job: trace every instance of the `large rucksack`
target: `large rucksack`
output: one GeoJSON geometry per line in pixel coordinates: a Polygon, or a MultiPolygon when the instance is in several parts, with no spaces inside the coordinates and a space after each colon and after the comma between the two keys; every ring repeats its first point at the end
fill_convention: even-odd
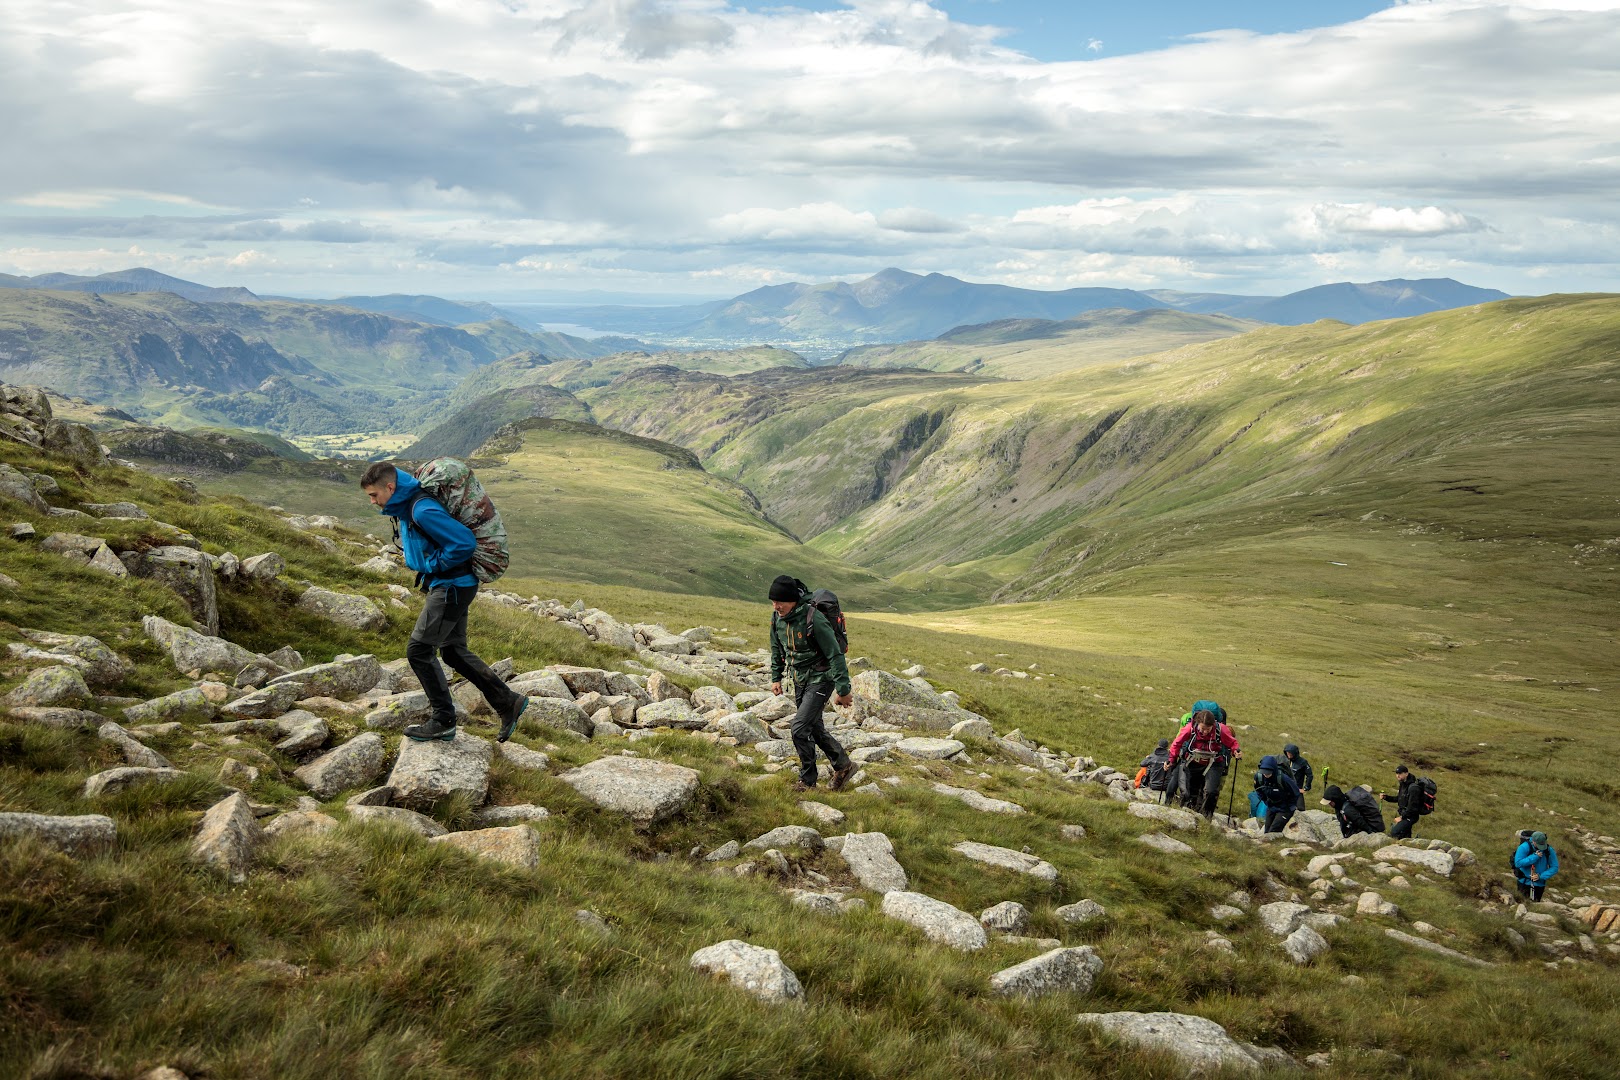
{"type": "Polygon", "coordinates": [[[1419,786],[1418,811],[1420,815],[1428,815],[1434,811],[1437,792],[1437,785],[1434,780],[1423,776],[1415,781],[1419,786]]]}
{"type": "Polygon", "coordinates": [[[505,528],[498,511],[469,466],[459,460],[447,457],[428,460],[413,473],[421,485],[421,491],[414,497],[402,516],[409,516],[413,522],[416,503],[423,498],[433,498],[473,533],[477,546],[466,567],[481,583],[489,583],[499,578],[509,567],[510,555],[505,528]]]}
{"type": "Polygon", "coordinates": [[[1519,870],[1516,860],[1518,850],[1525,844],[1531,843],[1534,830],[1518,830],[1518,841],[1509,856],[1508,868],[1517,874],[1519,870]]]}
{"type": "Polygon", "coordinates": [[[846,622],[838,599],[832,591],[823,588],[814,591],[810,597],[810,604],[823,614],[833,629],[841,653],[848,654],[848,638],[846,622]]]}

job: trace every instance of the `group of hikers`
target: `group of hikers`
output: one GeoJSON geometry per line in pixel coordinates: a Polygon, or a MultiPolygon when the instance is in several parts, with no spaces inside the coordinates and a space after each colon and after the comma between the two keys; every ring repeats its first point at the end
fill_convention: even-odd
{"type": "MultiPolygon", "coordinates": [[[[362,475],[361,486],[370,501],[397,524],[396,546],[428,598],[409,639],[406,656],[430,704],[430,718],[405,728],[405,737],[419,741],[455,739],[457,728],[455,705],[439,656],[477,688],[500,719],[498,742],[510,739],[529,700],[513,690],[466,646],[468,613],[481,581],[491,580],[506,568],[505,527],[479,484],[464,464],[443,458],[423,465],[415,474],[386,462],[373,463],[362,475]]],[[[842,790],[857,767],[824,723],[827,704],[852,705],[852,686],[846,657],[848,634],[836,596],[824,589],[813,593],[798,579],[781,574],[769,585],[771,693],[781,696],[787,676],[792,676],[796,707],[790,730],[800,766],[792,786],[797,793],[814,790],[819,780],[816,751],[824,752],[832,768],[829,787],[842,790]]],[[[1229,770],[1244,756],[1224,710],[1215,700],[1196,700],[1173,739],[1164,738],[1142,762],[1135,783],[1212,819],[1229,770]]],[[[1436,784],[1398,765],[1396,792],[1374,795],[1367,786],[1324,786],[1323,801],[1332,807],[1343,836],[1386,831],[1379,801],[1396,804],[1397,818],[1388,831],[1391,838],[1411,838],[1420,818],[1435,809],[1436,784]]],[[[1263,755],[1245,797],[1266,833],[1282,832],[1314,786],[1314,769],[1291,742],[1278,755],[1263,755]]],[[[1558,858],[1543,832],[1522,832],[1511,861],[1521,895],[1539,902],[1548,879],[1558,872],[1558,858]]]]}
{"type": "MultiPolygon", "coordinates": [[[[1134,785],[1154,791],[1211,819],[1218,808],[1220,792],[1232,763],[1243,758],[1241,749],[1223,708],[1213,700],[1198,700],[1184,717],[1175,739],[1160,739],[1157,748],[1141,761],[1134,785]]],[[[1397,793],[1374,796],[1369,787],[1355,785],[1348,793],[1336,785],[1326,785],[1322,800],[1332,807],[1343,835],[1386,832],[1379,800],[1397,804],[1397,819],[1388,831],[1391,838],[1411,837],[1420,817],[1433,810],[1436,786],[1430,779],[1415,777],[1404,763],[1396,768],[1397,793]]],[[[1314,769],[1295,743],[1287,743],[1280,754],[1262,756],[1246,796],[1251,816],[1261,821],[1264,833],[1282,832],[1297,811],[1303,810],[1315,780],[1314,769]]]]}

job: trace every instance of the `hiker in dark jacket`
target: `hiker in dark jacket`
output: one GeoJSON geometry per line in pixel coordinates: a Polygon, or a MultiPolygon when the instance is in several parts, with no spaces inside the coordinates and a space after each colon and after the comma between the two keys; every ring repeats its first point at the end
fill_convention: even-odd
{"type": "Polygon", "coordinates": [[[1241,758],[1241,750],[1229,727],[1221,719],[1225,712],[1214,701],[1198,701],[1186,719],[1186,724],[1169,747],[1169,765],[1179,769],[1180,801],[1209,819],[1214,813],[1230,760],[1241,758]]]}
{"type": "Polygon", "coordinates": [[[1155,750],[1141,761],[1139,769],[1140,778],[1136,787],[1145,787],[1150,790],[1162,792],[1167,789],[1169,781],[1169,740],[1161,738],[1155,750]]]}
{"type": "Polygon", "coordinates": [[[480,584],[469,564],[477,543],[472,532],[424,490],[415,476],[384,461],[368,466],[360,482],[371,503],[399,522],[400,546],[407,567],[422,576],[427,599],[409,640],[406,656],[427,697],[432,713],[427,721],[405,727],[404,734],[415,741],[455,740],[457,728],[455,705],[439,656],[478,689],[501,720],[498,741],[508,740],[528,704],[528,696],[514,693],[467,645],[468,612],[480,584]]]}
{"type": "Polygon", "coordinates": [[[1314,780],[1314,774],[1311,765],[1301,754],[1297,745],[1290,743],[1283,748],[1283,755],[1293,780],[1300,793],[1300,797],[1297,805],[1299,809],[1303,809],[1305,804],[1305,793],[1311,790],[1314,780]]]}
{"type": "Polygon", "coordinates": [[[785,574],[774,579],[768,594],[773,608],[770,633],[772,694],[781,695],[784,676],[790,670],[794,679],[797,711],[791,725],[792,741],[802,764],[793,791],[813,790],[819,778],[815,754],[819,746],[833,766],[830,788],[840,791],[856,769],[842,745],[826,731],[823,714],[829,700],[844,708],[853,703],[848,664],[830,622],[812,603],[797,580],[785,574]]]}
{"type": "Polygon", "coordinates": [[[1528,901],[1541,902],[1547,880],[1558,872],[1559,866],[1556,852],[1551,846],[1545,833],[1537,831],[1519,845],[1513,859],[1519,893],[1528,901]]]}
{"type": "Polygon", "coordinates": [[[1255,791],[1268,808],[1264,829],[1266,833],[1281,832],[1294,813],[1299,801],[1299,791],[1287,767],[1272,755],[1266,755],[1261,759],[1254,783],[1255,791]]]}
{"type": "Polygon", "coordinates": [[[1355,786],[1348,794],[1336,785],[1328,785],[1324,792],[1324,801],[1331,805],[1338,820],[1342,835],[1346,837],[1360,833],[1384,833],[1384,824],[1378,802],[1369,789],[1364,786],[1355,786]]]}
{"type": "Polygon", "coordinates": [[[1398,790],[1396,796],[1380,792],[1380,800],[1397,804],[1398,818],[1389,831],[1390,837],[1399,839],[1411,837],[1421,812],[1422,791],[1421,786],[1404,763],[1397,767],[1398,790]]]}

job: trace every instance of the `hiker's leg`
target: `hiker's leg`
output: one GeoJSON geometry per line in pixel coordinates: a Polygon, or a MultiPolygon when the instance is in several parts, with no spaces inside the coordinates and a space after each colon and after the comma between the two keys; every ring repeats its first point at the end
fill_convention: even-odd
{"type": "Polygon", "coordinates": [[[451,602],[448,587],[440,586],[430,591],[409,640],[406,653],[408,662],[428,699],[434,719],[449,725],[455,725],[455,709],[444,671],[437,658],[438,650],[454,627],[447,619],[447,608],[451,602]]]}
{"type": "Polygon", "coordinates": [[[1407,838],[1411,836],[1411,822],[1404,818],[1397,818],[1389,833],[1391,838],[1398,839],[1407,838]]]}
{"type": "Polygon", "coordinates": [[[798,708],[791,724],[792,741],[800,760],[800,781],[811,787],[817,782],[818,774],[815,756],[816,746],[815,732],[821,724],[821,715],[833,691],[833,683],[826,681],[796,687],[798,708]]]}
{"type": "Polygon", "coordinates": [[[1203,793],[1203,803],[1201,811],[1206,818],[1211,817],[1217,808],[1226,775],[1226,763],[1218,758],[1209,764],[1205,771],[1203,793]]]}
{"type": "Polygon", "coordinates": [[[467,647],[467,627],[471,604],[477,593],[477,585],[450,588],[451,598],[447,603],[445,619],[450,625],[440,650],[444,662],[478,688],[496,714],[504,717],[513,706],[517,696],[497,674],[467,647]]]}
{"type": "Polygon", "coordinates": [[[1541,902],[1545,888],[1544,882],[1536,882],[1531,885],[1532,897],[1533,902],[1541,902]]]}
{"type": "Polygon", "coordinates": [[[825,754],[834,770],[843,769],[849,762],[848,754],[840,742],[828,732],[825,722],[825,712],[816,713],[813,724],[812,737],[816,746],[825,754]]]}
{"type": "Polygon", "coordinates": [[[1286,825],[1293,815],[1293,810],[1281,810],[1271,809],[1266,817],[1265,833],[1279,833],[1283,831],[1286,825]]]}

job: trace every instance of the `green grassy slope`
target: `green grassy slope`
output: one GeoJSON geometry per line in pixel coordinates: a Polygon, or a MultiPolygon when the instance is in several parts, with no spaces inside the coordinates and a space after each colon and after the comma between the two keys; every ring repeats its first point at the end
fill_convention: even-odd
{"type": "Polygon", "coordinates": [[[1138,311],[1111,309],[1084,314],[1064,321],[1017,319],[957,328],[933,340],[858,347],[843,354],[838,363],[858,367],[913,368],[937,371],[957,371],[1013,379],[1038,378],[1083,368],[1096,363],[1121,360],[1245,333],[1261,325],[1224,316],[1201,315],[1165,309],[1138,311]]]}
{"type": "Polygon", "coordinates": [[[588,406],[567,392],[546,384],[532,384],[501,389],[472,400],[426,431],[413,443],[401,450],[398,456],[417,460],[441,456],[470,457],[504,425],[533,417],[556,418],[588,423],[593,420],[588,406]]]}
{"type": "MultiPolygon", "coordinates": [[[[357,826],[268,844],[245,885],[231,887],[185,858],[220,760],[257,751],[269,760],[250,797],[290,805],[289,760],[256,735],[237,743],[187,730],[154,742],[193,778],[96,803],[120,825],[115,852],[76,862],[30,844],[0,843],[0,1075],[131,1076],[163,1063],[197,1076],[839,1076],[1164,1078],[1183,1074],[1165,1058],[1123,1048],[1073,1023],[1076,1011],[1174,1010],[1212,1017],[1241,1038],[1304,1054],[1381,1046],[1409,1058],[1398,1074],[1425,1077],[1604,1076],[1620,1048],[1611,1017],[1620,997],[1612,960],[1548,970],[1468,896],[1497,876],[1490,865],[1397,896],[1407,914],[1456,932],[1451,944],[1502,963],[1485,971],[1405,950],[1364,919],[1332,932],[1334,952],[1296,969],[1257,925],[1232,932],[1235,956],[1202,949],[1208,907],[1236,888],[1259,898],[1267,875],[1298,866],[1251,846],[1192,834],[1193,856],[1161,857],[1134,842],[1145,829],[1089,787],[1026,775],[974,747],[974,770],[873,766],[905,781],[887,797],[829,795],[849,816],[843,830],[887,832],[918,889],[972,912],[1011,898],[1031,908],[1034,932],[1097,947],[1108,965],[1091,995],[1027,1002],[991,997],[986,977],[1034,952],[1003,944],[965,955],[932,944],[872,911],[829,920],[792,907],[776,882],[719,875],[687,853],[802,820],[785,784],[690,736],[636,742],[637,753],[698,769],[705,793],[686,815],[645,830],[588,806],[555,773],[612,749],[558,740],[548,772],[494,766],[495,799],[548,806],[541,865],[532,873],[497,867],[388,831],[357,826]],[[787,1014],[688,971],[693,950],[733,936],[779,950],[807,987],[807,1004],[787,1014]],[[1033,850],[1060,870],[1056,886],[976,867],[948,851],[961,838],[1033,850]],[[926,790],[936,776],[1025,804],[1022,818],[984,816],[926,790]],[[1052,910],[1084,896],[1102,901],[1110,917],[1084,928],[1062,925],[1052,910]],[[615,933],[600,938],[573,920],[580,907],[606,915],[615,933]],[[1064,822],[1084,824],[1086,840],[1061,840],[1064,822]],[[296,976],[256,965],[267,959],[298,965],[296,976]]],[[[1443,809],[1426,825],[1495,863],[1512,830],[1533,823],[1555,833],[1570,889],[1605,885],[1594,858],[1565,840],[1574,821],[1614,834],[1614,805],[1577,785],[1607,782],[1612,719],[1567,710],[1601,695],[1543,684],[1507,684],[1500,716],[1473,719],[1462,677],[1433,662],[1387,666],[1342,682],[1301,675],[1346,653],[1263,606],[1089,595],[1073,601],[907,619],[854,616],[852,647],[889,669],[920,661],[996,724],[1121,766],[1137,759],[1192,697],[1213,694],[1229,705],[1251,751],[1289,732],[1322,767],[1376,781],[1392,754],[1443,737],[1460,769],[1441,771],[1443,809]],[[1045,672],[1043,681],[1013,682],[965,672],[976,659],[1045,672]],[[1466,736],[1422,729],[1430,697],[1466,736]]],[[[177,599],[151,583],[119,583],[0,536],[0,568],[22,587],[0,592],[0,632],[27,626],[102,636],[138,665],[120,692],[144,697],[182,684],[137,628],[143,613],[186,621],[177,599]]],[[[172,485],[127,469],[74,470],[58,458],[0,443],[0,460],[58,476],[64,503],[129,499],[199,536],[208,552],[282,551],[288,577],[387,599],[382,582],[357,577],[351,561],[244,502],[189,504],[172,485]]],[[[82,779],[117,762],[93,732],[48,730],[0,716],[0,809],[79,814],[82,779]]],[[[315,662],[345,651],[401,656],[414,612],[393,609],[378,633],[343,631],[300,612],[276,589],[236,582],[222,592],[224,632],[256,650],[291,644],[315,662]]],[[[762,644],[766,605],[581,582],[541,581],[518,573],[502,587],[598,604],[625,619],[727,626],[762,644]]],[[[615,664],[619,658],[567,630],[510,609],[479,605],[470,644],[485,657],[513,656],[520,670],[552,663],[615,664]]],[[[543,458],[577,501],[594,468],[614,484],[655,466],[635,444],[601,437],[588,462],[575,444],[528,446],[515,453],[543,458]]],[[[1540,621],[1513,625],[1520,659],[1555,663],[1540,621]]],[[[1335,1077],[1391,1076],[1391,1067],[1364,1059],[1336,1062],[1335,1077]]],[[[822,855],[806,865],[844,882],[841,860],[822,855]]],[[[50,531],[51,520],[8,503],[8,516],[50,531]]],[[[1334,604],[1305,603],[1330,627],[1347,613],[1334,604]]],[[[436,812],[458,824],[466,808],[448,803],[436,812]]]]}

